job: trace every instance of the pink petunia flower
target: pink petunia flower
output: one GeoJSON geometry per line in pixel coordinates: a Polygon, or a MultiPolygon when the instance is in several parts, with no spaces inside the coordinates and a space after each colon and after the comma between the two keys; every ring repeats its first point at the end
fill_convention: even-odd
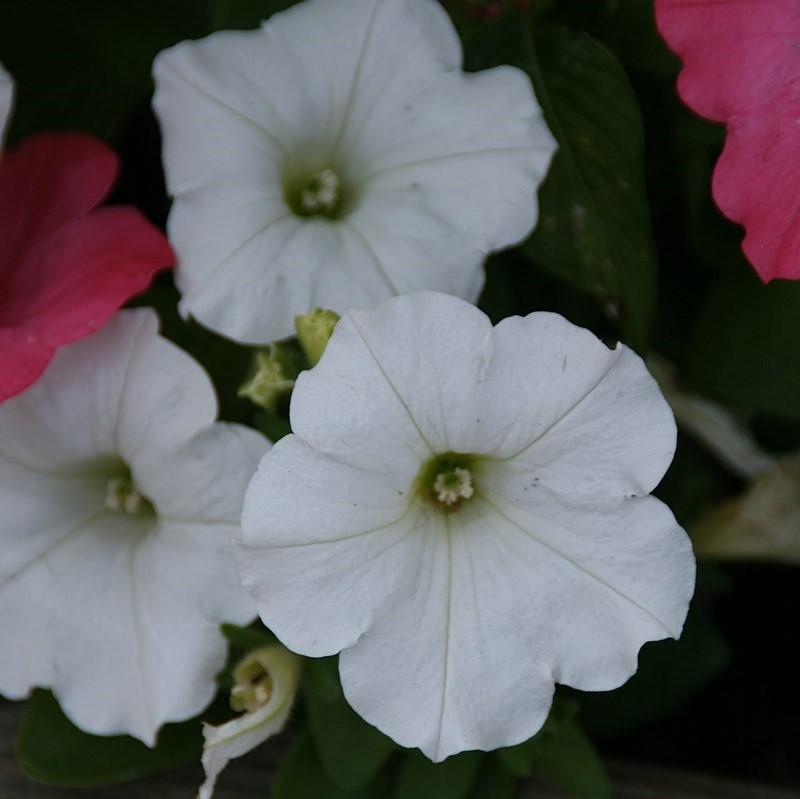
{"type": "MultiPolygon", "coordinates": [[[[118,161],[114,153],[100,141],[83,134],[54,133],[33,135],[0,158],[0,402],[24,390],[40,376],[57,348],[89,334],[101,327],[124,302],[147,287],[156,271],[173,263],[174,257],[164,235],[132,207],[96,207],[108,193],[117,175],[118,161]]],[[[11,103],[8,79],[0,87],[0,117],[11,103]]]]}
{"type": "Polygon", "coordinates": [[[712,188],[715,200],[724,215],[746,227],[743,250],[763,280],[778,278],[800,279],[800,194],[796,191],[800,161],[800,4],[797,0],[655,0],[657,22],[664,39],[685,63],[678,82],[679,93],[688,106],[704,117],[727,124],[726,145],[714,172],[712,188]]]}

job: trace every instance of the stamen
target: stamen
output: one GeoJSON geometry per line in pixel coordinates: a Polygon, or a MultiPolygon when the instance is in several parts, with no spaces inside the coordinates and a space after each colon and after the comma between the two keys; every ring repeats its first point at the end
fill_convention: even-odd
{"type": "Polygon", "coordinates": [[[130,515],[138,515],[148,510],[151,506],[148,500],[138,490],[130,477],[117,477],[108,481],[104,504],[107,509],[117,512],[123,512],[130,515]]]}
{"type": "Polygon", "coordinates": [[[252,712],[267,704],[272,695],[273,689],[273,682],[270,674],[261,659],[262,650],[258,650],[244,658],[233,671],[234,685],[231,690],[230,701],[232,709],[238,712],[252,712]]]}
{"type": "Polygon", "coordinates": [[[303,210],[308,213],[331,213],[336,209],[339,203],[341,182],[339,176],[329,167],[311,176],[301,194],[301,205],[303,210]]]}
{"type": "Polygon", "coordinates": [[[473,496],[474,490],[471,473],[468,469],[457,467],[437,474],[433,487],[437,500],[448,507],[452,506],[463,499],[468,499],[473,496]]]}

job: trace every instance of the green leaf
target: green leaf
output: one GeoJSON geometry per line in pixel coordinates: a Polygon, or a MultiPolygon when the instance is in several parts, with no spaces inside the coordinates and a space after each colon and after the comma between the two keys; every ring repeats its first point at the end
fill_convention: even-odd
{"type": "Polygon", "coordinates": [[[271,788],[270,799],[386,799],[390,792],[391,774],[387,772],[378,776],[370,785],[354,791],[344,790],[331,781],[319,759],[310,735],[306,732],[299,736],[281,763],[271,788]]]}
{"type": "Polygon", "coordinates": [[[480,765],[485,756],[478,752],[467,752],[453,756],[440,763],[433,763],[419,751],[415,750],[405,754],[402,759],[393,795],[394,799],[461,799],[467,796],[471,788],[475,783],[480,765]]]}
{"type": "Polygon", "coordinates": [[[209,13],[212,30],[229,29],[237,29],[244,30],[256,28],[274,13],[281,11],[295,4],[296,0],[209,0],[209,13]]]}
{"type": "Polygon", "coordinates": [[[532,759],[531,750],[532,740],[528,740],[517,745],[497,750],[496,755],[499,761],[507,772],[517,778],[526,778],[531,776],[532,772],[532,759]]]}
{"type": "Polygon", "coordinates": [[[221,625],[221,630],[231,647],[246,653],[257,648],[270,645],[275,643],[276,639],[273,633],[261,626],[259,622],[255,622],[254,624],[248,627],[243,627],[225,623],[221,625]]]}
{"type": "Polygon", "coordinates": [[[479,772],[477,780],[468,794],[468,799],[513,799],[516,794],[516,779],[504,769],[496,761],[486,758],[483,763],[479,772]]]}
{"type": "Polygon", "coordinates": [[[639,107],[624,70],[612,53],[589,36],[556,26],[542,26],[526,63],[549,125],[560,146],[540,194],[540,214],[536,230],[525,246],[527,252],[537,263],[579,288],[593,292],[619,319],[623,333],[632,345],[643,350],[648,340],[656,297],[656,262],[644,182],[643,157],[643,130],[639,107]]]}
{"type": "Polygon", "coordinates": [[[255,414],[254,419],[254,426],[268,438],[274,444],[291,432],[291,428],[287,419],[280,415],[265,409],[255,414]]]}
{"type": "Polygon", "coordinates": [[[680,68],[680,61],[669,49],[657,30],[654,17],[654,3],[638,0],[612,0],[606,3],[598,2],[588,4],[583,0],[560,0],[554,9],[557,20],[586,31],[609,47],[625,65],[652,74],[671,83],[680,68]]]}
{"type": "Polygon", "coordinates": [[[127,736],[93,736],[78,729],[64,715],[50,691],[39,690],[35,692],[28,704],[20,725],[16,746],[16,756],[21,767],[32,778],[53,785],[68,787],[90,787],[123,782],[199,759],[202,749],[201,724],[197,720],[165,725],[160,731],[156,748],[151,749],[139,741],[127,736]]]}
{"type": "Polygon", "coordinates": [[[610,799],[610,786],[604,767],[591,742],[575,721],[571,720],[560,726],[556,732],[546,736],[537,736],[532,747],[532,757],[533,773],[545,781],[554,785],[576,799],[610,799]]]}
{"type": "Polygon", "coordinates": [[[697,389],[742,408],[771,414],[793,420],[800,418],[800,283],[776,280],[765,286],[748,270],[742,274],[723,279],[715,287],[708,303],[698,319],[690,351],[689,374],[697,389]]]}
{"type": "Polygon", "coordinates": [[[627,733],[655,721],[673,711],[726,668],[730,659],[729,649],[711,614],[711,608],[720,592],[726,589],[726,582],[722,574],[709,564],[701,564],[698,569],[696,591],[681,638],[677,642],[670,639],[647,644],[640,652],[638,671],[622,688],[609,692],[578,693],[582,724],[592,733],[611,735],[627,733]]]}
{"type": "Polygon", "coordinates": [[[336,658],[306,659],[304,681],[304,699],[312,737],[321,762],[330,777],[340,788],[351,791],[359,789],[368,784],[376,775],[397,747],[392,741],[358,716],[346,702],[339,683],[336,658]]]}
{"type": "Polygon", "coordinates": [[[124,3],[93,0],[29,0],[23,3],[0,3],[0,49],[5,67],[15,78],[18,89],[16,109],[12,116],[11,141],[38,130],[80,130],[106,137],[113,135],[122,121],[138,106],[146,105],[152,89],[150,73],[153,59],[159,51],[183,39],[200,37],[207,32],[205,14],[198,14],[196,0],[130,0],[124,3]]]}
{"type": "Polygon", "coordinates": [[[610,796],[610,789],[604,768],[590,741],[577,722],[578,705],[576,701],[557,696],[546,723],[538,734],[526,742],[495,752],[497,761],[509,775],[521,778],[535,776],[558,787],[576,799],[605,799],[610,796]]]}
{"type": "Polygon", "coordinates": [[[509,773],[516,777],[523,778],[531,777],[533,771],[533,749],[543,740],[548,740],[558,733],[563,726],[573,720],[578,713],[579,707],[578,702],[556,695],[546,721],[541,730],[533,737],[515,746],[500,749],[495,752],[497,759],[509,773]]]}

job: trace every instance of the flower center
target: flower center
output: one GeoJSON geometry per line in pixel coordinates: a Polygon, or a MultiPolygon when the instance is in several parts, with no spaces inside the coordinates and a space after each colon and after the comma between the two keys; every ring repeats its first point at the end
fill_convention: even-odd
{"type": "Polygon", "coordinates": [[[343,200],[344,190],[341,177],[334,169],[327,167],[308,176],[288,176],[284,189],[284,195],[287,203],[293,212],[300,216],[325,216],[331,218],[337,218],[341,215],[344,204],[343,200]]]}
{"type": "Polygon", "coordinates": [[[434,482],[433,490],[437,500],[447,506],[451,506],[463,499],[468,499],[473,495],[474,491],[471,472],[467,469],[456,467],[454,469],[438,473],[434,482]]]}
{"type": "Polygon", "coordinates": [[[457,510],[465,500],[469,500],[474,494],[475,490],[473,477],[475,457],[464,453],[448,452],[434,457],[423,466],[417,478],[417,487],[420,494],[442,510],[447,512],[457,510]]]}
{"type": "Polygon", "coordinates": [[[155,512],[152,504],[138,489],[129,474],[124,476],[116,477],[109,479],[106,490],[105,507],[112,511],[134,515],[147,515],[155,512]]]}
{"type": "Polygon", "coordinates": [[[310,214],[319,213],[328,214],[334,211],[339,203],[341,182],[339,176],[329,167],[311,176],[301,194],[300,200],[303,210],[310,214]]]}
{"type": "Polygon", "coordinates": [[[270,699],[273,689],[273,680],[261,660],[260,653],[256,652],[245,657],[236,667],[233,674],[234,685],[231,690],[230,701],[232,709],[238,712],[252,712],[264,706],[270,699]]]}

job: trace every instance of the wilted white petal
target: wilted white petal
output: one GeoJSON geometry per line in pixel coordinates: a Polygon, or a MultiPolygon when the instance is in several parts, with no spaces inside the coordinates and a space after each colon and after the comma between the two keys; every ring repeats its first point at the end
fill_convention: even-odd
{"type": "Polygon", "coordinates": [[[319,305],[337,310],[373,304],[395,294],[431,287],[475,300],[483,283],[482,261],[490,251],[517,243],[531,232],[537,217],[536,192],[556,148],[524,72],[508,66],[469,75],[461,72],[461,50],[455,28],[435,0],[306,0],[270,18],[259,31],[216,33],[198,42],[182,42],[157,56],[154,106],[163,130],[166,180],[174,200],[167,228],[178,255],[177,281],[182,293],[181,309],[215,330],[244,342],[258,343],[290,335],[293,316],[319,305]]]}
{"type": "Polygon", "coordinates": [[[641,360],[622,345],[611,352],[591,334],[550,313],[506,320],[493,329],[482,312],[455,298],[424,293],[392,299],[373,311],[350,312],[339,322],[318,366],[298,379],[292,403],[294,433],[266,455],[248,489],[238,559],[263,619],[289,647],[313,656],[338,650],[345,697],[364,718],[405,746],[416,746],[436,761],[463,750],[509,746],[532,736],[546,719],[556,681],[590,691],[614,689],[635,672],[639,648],[647,641],[679,636],[694,586],[694,560],[688,538],[665,505],[647,494],[664,473],[675,449],[675,427],[669,409],[641,360]]]}
{"type": "Polygon", "coordinates": [[[761,473],[740,497],[725,502],[707,512],[689,527],[698,556],[723,559],[736,559],[775,560],[790,563],[800,563],[800,461],[795,457],[781,462],[771,470],[761,473]]]}
{"type": "Polygon", "coordinates": [[[247,659],[256,659],[268,677],[269,697],[262,706],[220,726],[203,725],[203,732],[205,741],[202,762],[206,775],[206,780],[199,790],[198,799],[211,799],[217,778],[230,760],[242,756],[282,730],[290,714],[296,693],[300,670],[300,659],[279,645],[262,648],[251,653],[247,659]]]}
{"type": "Polygon", "coordinates": [[[247,479],[269,444],[258,434],[230,425],[213,425],[216,407],[212,386],[199,365],[157,334],[157,318],[151,310],[123,311],[97,334],[60,350],[43,377],[30,390],[0,405],[0,497],[4,510],[0,530],[0,632],[7,643],[0,650],[0,693],[20,699],[34,686],[52,687],[66,714],[80,727],[95,734],[129,733],[152,745],[161,723],[190,717],[200,711],[215,693],[215,676],[227,657],[219,622],[246,623],[253,615],[251,600],[240,589],[229,545],[247,479]]]}
{"type": "Polygon", "coordinates": [[[776,459],[761,449],[752,435],[736,417],[720,405],[681,388],[671,365],[659,357],[650,355],[648,359],[648,365],[670,404],[679,423],[703,443],[729,468],[743,478],[750,479],[775,467],[777,463],[776,459]]]}
{"type": "Polygon", "coordinates": [[[12,79],[0,64],[0,149],[2,149],[4,142],[5,133],[12,106],[14,93],[14,84],[12,79]]]}

